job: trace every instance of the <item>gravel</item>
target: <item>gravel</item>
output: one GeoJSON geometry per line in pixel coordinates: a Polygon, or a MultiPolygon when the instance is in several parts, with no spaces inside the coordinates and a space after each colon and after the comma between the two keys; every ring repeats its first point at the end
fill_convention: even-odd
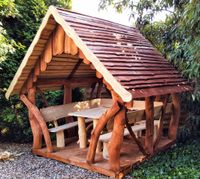
{"type": "MultiPolygon", "coordinates": [[[[16,144],[0,143],[0,152],[6,151],[21,155],[17,157],[12,161],[0,161],[0,179],[55,179],[95,179],[103,179],[110,178],[84,169],[70,165],[61,163],[57,161],[36,156],[31,153],[31,145],[29,144],[16,144]]],[[[130,176],[126,176],[125,178],[131,178],[130,176]]]]}

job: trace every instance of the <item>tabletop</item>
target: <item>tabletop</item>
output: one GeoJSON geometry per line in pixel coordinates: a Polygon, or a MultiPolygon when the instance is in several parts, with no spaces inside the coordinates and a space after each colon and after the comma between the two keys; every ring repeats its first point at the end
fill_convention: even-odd
{"type": "Polygon", "coordinates": [[[104,112],[109,108],[101,106],[99,107],[86,109],[79,111],[73,112],[71,112],[67,115],[71,116],[80,117],[88,118],[97,119],[101,117],[104,112]]]}

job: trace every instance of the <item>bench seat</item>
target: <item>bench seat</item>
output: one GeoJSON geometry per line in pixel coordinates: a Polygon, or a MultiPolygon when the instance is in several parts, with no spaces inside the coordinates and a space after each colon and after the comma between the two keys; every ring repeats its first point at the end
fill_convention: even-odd
{"type": "MultiPolygon", "coordinates": [[[[75,122],[71,122],[67,124],[61,125],[53,128],[47,129],[50,131],[48,132],[54,133],[68,129],[70,129],[70,128],[78,126],[78,122],[76,120],[75,122]]],[[[92,122],[94,120],[92,119],[86,119],[85,122],[86,123],[92,122]]]]}
{"type": "MultiPolygon", "coordinates": [[[[146,124],[144,120],[142,121],[141,121],[137,123],[135,123],[137,124],[131,127],[133,131],[134,132],[138,132],[142,130],[145,130],[146,128],[146,124]]],[[[104,134],[100,135],[99,140],[103,142],[108,142],[110,139],[112,135],[112,132],[111,132],[104,134]]],[[[124,136],[130,135],[129,134],[129,132],[127,128],[125,128],[124,132],[124,136]]],[[[156,120],[154,122],[154,126],[158,126],[159,122],[160,121],[156,120]]]]}
{"type": "MultiPolygon", "coordinates": [[[[112,132],[111,132],[104,134],[100,135],[99,140],[101,142],[103,142],[103,157],[106,159],[108,159],[108,143],[111,138],[112,134],[112,132]]],[[[138,122],[133,126],[131,127],[134,133],[141,134],[141,131],[146,129],[146,122],[147,121],[143,120],[138,122]]],[[[157,132],[157,129],[159,124],[159,120],[154,120],[154,138],[157,132]]],[[[124,131],[124,136],[128,136],[130,134],[127,128],[125,128],[124,131]]]]}

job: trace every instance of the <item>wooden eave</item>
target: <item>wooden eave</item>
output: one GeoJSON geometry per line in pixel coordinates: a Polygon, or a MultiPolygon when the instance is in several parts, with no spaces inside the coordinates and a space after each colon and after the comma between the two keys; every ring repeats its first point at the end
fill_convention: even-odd
{"type": "MultiPolygon", "coordinates": [[[[51,6],[46,14],[40,27],[20,66],[6,93],[7,98],[13,94],[19,93],[24,83],[35,66],[43,52],[51,33],[56,27],[59,24],[64,30],[67,35],[72,39],[74,43],[83,54],[84,56],[91,64],[89,67],[87,64],[82,63],[80,68],[84,71],[88,71],[87,75],[93,77],[99,74],[103,77],[103,81],[108,85],[110,90],[112,90],[125,102],[129,102],[134,98],[144,97],[156,95],[161,95],[171,93],[178,93],[191,90],[192,89],[187,81],[177,72],[173,66],[162,57],[160,53],[156,51],[154,47],[143,37],[137,29],[125,26],[105,20],[68,11],[51,6]]],[[[53,68],[56,58],[63,58],[67,54],[62,54],[52,58],[52,61],[45,72],[40,75],[40,77],[51,74],[51,65],[53,68]]],[[[69,68],[64,63],[61,67],[56,67],[58,70],[62,68],[69,68]]],[[[58,73],[62,76],[62,72],[58,73]]],[[[78,57],[76,59],[78,62],[78,57]]]]}

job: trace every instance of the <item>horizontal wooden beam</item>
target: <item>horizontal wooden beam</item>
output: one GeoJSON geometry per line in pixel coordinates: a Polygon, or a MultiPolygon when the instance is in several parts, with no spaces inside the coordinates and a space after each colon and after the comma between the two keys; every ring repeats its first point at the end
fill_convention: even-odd
{"type": "Polygon", "coordinates": [[[40,85],[44,86],[48,86],[51,85],[49,86],[58,85],[56,86],[60,85],[64,85],[71,84],[73,87],[73,84],[81,84],[79,85],[86,84],[90,84],[94,82],[99,82],[100,80],[94,77],[90,78],[74,78],[70,79],[64,78],[58,78],[38,79],[37,83],[36,81],[36,86],[40,86],[40,85]]]}

